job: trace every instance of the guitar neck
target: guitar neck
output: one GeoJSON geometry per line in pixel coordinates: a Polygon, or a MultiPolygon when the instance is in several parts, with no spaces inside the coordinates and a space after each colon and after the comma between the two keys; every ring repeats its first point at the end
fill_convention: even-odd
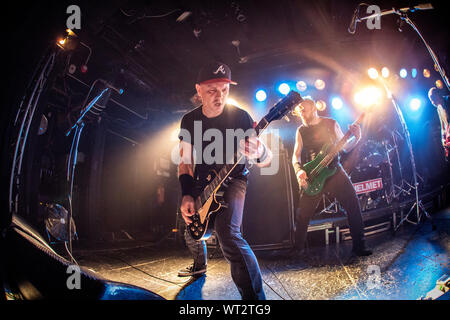
{"type": "MultiPolygon", "coordinates": [[[[347,142],[352,135],[352,133],[349,129],[344,136],[340,139],[328,153],[321,162],[320,165],[321,167],[325,167],[329,165],[334,159],[340,151],[342,151],[347,142]]],[[[360,124],[365,114],[363,112],[353,124],[360,124]]]]}
{"type": "Polygon", "coordinates": [[[327,156],[331,158],[330,161],[331,162],[337,155],[340,151],[342,151],[345,145],[351,136],[352,134],[349,130],[339,141],[332,149],[327,156]]]}
{"type": "MultiPolygon", "coordinates": [[[[242,155],[236,157],[238,153],[234,153],[233,158],[238,160],[232,164],[225,164],[220,170],[215,177],[205,188],[200,196],[202,204],[206,202],[215,191],[217,191],[225,180],[231,173],[236,166],[243,160],[244,156],[242,155]]],[[[265,117],[255,126],[254,130],[256,131],[256,135],[258,138],[265,129],[266,129],[269,124],[269,120],[268,122],[265,117]]]]}

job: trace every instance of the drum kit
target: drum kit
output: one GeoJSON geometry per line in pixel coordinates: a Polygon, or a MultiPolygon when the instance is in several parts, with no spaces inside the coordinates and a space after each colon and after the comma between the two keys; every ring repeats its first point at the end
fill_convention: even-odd
{"type": "Polygon", "coordinates": [[[402,135],[395,130],[392,131],[386,128],[383,128],[384,133],[381,139],[372,138],[364,141],[359,149],[359,160],[351,171],[350,176],[360,203],[361,209],[363,211],[382,208],[388,206],[395,200],[401,199],[404,196],[410,195],[414,187],[411,183],[404,179],[406,171],[402,164],[399,145],[403,139],[402,135]]]}
{"type": "MultiPolygon", "coordinates": [[[[361,211],[365,212],[370,210],[386,208],[394,201],[403,199],[407,196],[411,196],[414,189],[413,184],[403,178],[410,175],[409,169],[404,166],[402,160],[404,137],[396,130],[391,130],[384,126],[376,134],[370,135],[368,139],[360,142],[359,146],[348,156],[341,159],[344,169],[349,175],[360,203],[361,211]]],[[[317,215],[323,214],[334,214],[340,211],[340,206],[335,199],[330,199],[324,193],[322,203],[318,205],[317,215]]]]}

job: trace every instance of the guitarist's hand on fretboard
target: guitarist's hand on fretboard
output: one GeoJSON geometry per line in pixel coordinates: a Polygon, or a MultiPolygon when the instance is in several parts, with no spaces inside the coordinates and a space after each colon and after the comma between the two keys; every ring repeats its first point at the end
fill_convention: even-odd
{"type": "Polygon", "coordinates": [[[356,140],[359,140],[361,137],[361,128],[359,124],[352,124],[348,127],[354,136],[355,136],[356,140]]]}
{"type": "Polygon", "coordinates": [[[240,141],[239,152],[249,159],[252,160],[259,158],[263,153],[264,151],[264,146],[258,137],[254,136],[252,137],[247,138],[249,139],[242,140],[240,141]]]}

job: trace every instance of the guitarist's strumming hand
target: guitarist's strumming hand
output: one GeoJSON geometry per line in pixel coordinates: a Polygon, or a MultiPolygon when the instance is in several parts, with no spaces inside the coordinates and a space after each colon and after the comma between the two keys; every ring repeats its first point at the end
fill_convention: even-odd
{"type": "Polygon", "coordinates": [[[300,187],[307,187],[307,175],[305,171],[304,170],[300,170],[297,174],[297,180],[299,184],[300,187]]]}
{"type": "Polygon", "coordinates": [[[195,213],[195,204],[194,199],[192,196],[188,195],[184,195],[182,198],[180,209],[183,218],[186,224],[188,224],[192,223],[192,221],[190,217],[195,213]]]}

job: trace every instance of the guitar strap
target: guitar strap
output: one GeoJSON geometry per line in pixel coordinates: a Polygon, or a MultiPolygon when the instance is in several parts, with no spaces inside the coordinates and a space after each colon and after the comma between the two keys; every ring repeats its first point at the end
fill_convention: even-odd
{"type": "Polygon", "coordinates": [[[302,163],[306,163],[312,161],[321,149],[325,144],[333,144],[337,142],[337,137],[334,129],[335,125],[335,120],[328,118],[323,118],[319,124],[312,126],[300,126],[299,129],[302,138],[303,144],[303,148],[301,158],[302,163]]]}

